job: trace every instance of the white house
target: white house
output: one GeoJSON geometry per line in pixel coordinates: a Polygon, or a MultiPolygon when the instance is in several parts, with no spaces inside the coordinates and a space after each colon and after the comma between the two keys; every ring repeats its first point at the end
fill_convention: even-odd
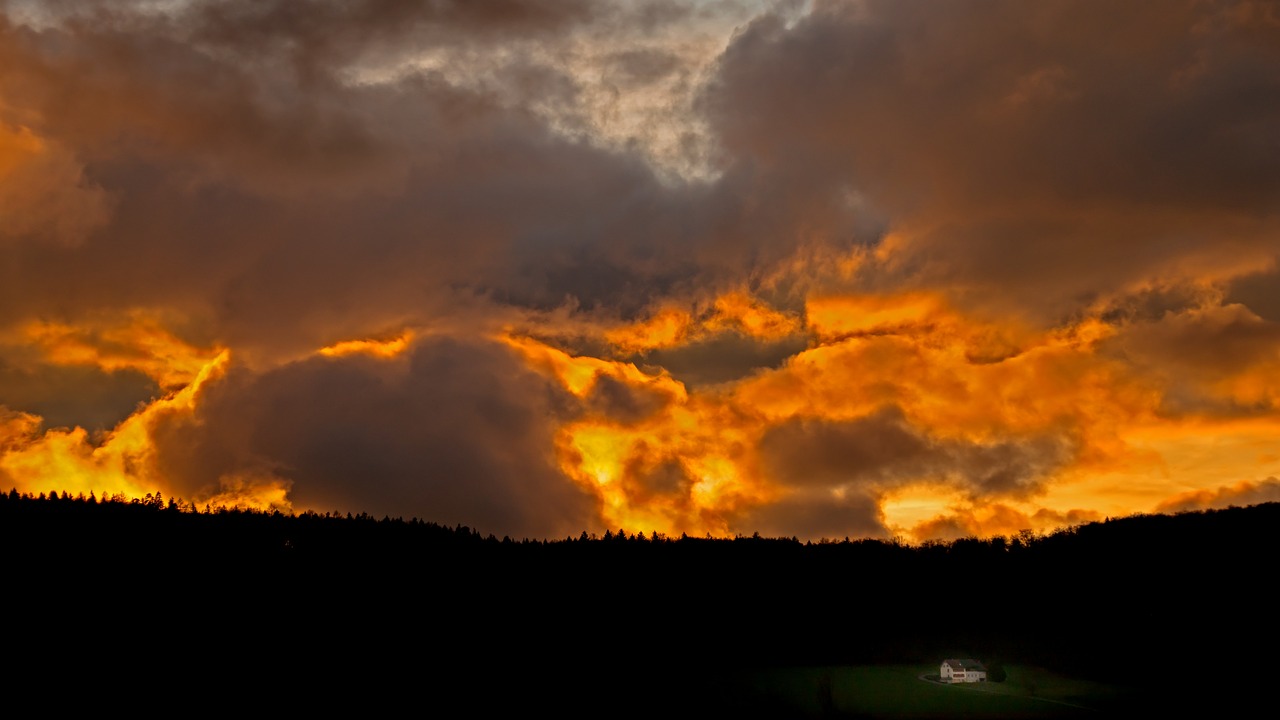
{"type": "Polygon", "coordinates": [[[983,682],[987,680],[986,668],[978,661],[973,659],[946,659],[942,661],[940,673],[942,681],[951,683],[972,682],[983,682]]]}

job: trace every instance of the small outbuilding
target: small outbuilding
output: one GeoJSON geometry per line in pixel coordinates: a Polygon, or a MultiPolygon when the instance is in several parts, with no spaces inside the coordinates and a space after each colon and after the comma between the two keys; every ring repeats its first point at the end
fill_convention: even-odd
{"type": "Polygon", "coordinates": [[[987,678],[987,672],[985,666],[977,660],[965,658],[966,659],[944,659],[941,664],[940,675],[943,682],[955,683],[970,682],[985,682],[987,678]]]}

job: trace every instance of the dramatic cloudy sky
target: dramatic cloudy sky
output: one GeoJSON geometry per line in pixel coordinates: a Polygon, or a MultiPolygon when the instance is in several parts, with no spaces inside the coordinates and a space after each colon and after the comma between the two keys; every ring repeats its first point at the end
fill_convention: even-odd
{"type": "Polygon", "coordinates": [[[1277,1],[827,0],[0,0],[0,485],[30,493],[160,494],[186,503],[413,517],[520,539],[612,531],[920,540],[1045,530],[1104,517],[1280,500],[1280,9],[1277,1]]]}

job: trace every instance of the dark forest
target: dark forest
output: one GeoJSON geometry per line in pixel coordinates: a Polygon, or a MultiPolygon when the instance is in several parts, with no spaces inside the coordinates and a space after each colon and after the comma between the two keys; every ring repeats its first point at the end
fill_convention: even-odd
{"type": "Polygon", "coordinates": [[[12,493],[0,497],[9,660],[15,676],[36,682],[83,675],[82,682],[118,675],[167,687],[221,687],[214,698],[336,702],[438,701],[456,707],[578,708],[620,701],[613,713],[658,711],[674,702],[712,702],[716,678],[745,669],[774,666],[922,662],[955,656],[980,656],[992,664],[1024,663],[1155,692],[1199,676],[1234,688],[1235,698],[1267,685],[1264,673],[1277,639],[1273,587],[1280,503],[1166,515],[1138,515],[1075,526],[1052,533],[909,544],[892,540],[672,537],[624,530],[553,540],[518,540],[416,519],[306,513],[294,515],[225,509],[198,511],[157,495],[134,501],[12,493]]]}

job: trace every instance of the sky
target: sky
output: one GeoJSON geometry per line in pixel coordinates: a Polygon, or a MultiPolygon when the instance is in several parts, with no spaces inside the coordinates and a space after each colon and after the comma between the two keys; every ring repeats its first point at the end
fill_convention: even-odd
{"type": "Polygon", "coordinates": [[[555,539],[609,530],[674,535],[944,540],[1050,530],[1111,517],[1280,501],[1280,3],[1272,1],[770,0],[0,0],[0,486],[25,493],[178,498],[187,507],[357,513],[468,526],[499,537],[555,539]]]}

